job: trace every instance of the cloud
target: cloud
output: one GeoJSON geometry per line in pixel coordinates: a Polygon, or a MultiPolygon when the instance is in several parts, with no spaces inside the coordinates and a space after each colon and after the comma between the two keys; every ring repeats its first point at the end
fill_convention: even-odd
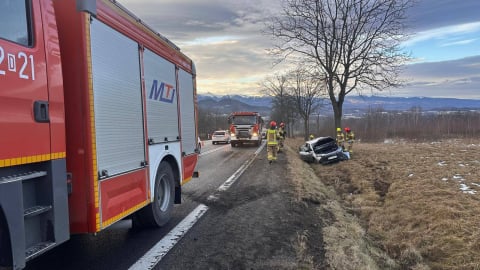
{"type": "Polygon", "coordinates": [[[416,5],[410,9],[407,15],[411,26],[416,31],[424,31],[430,29],[440,28],[452,25],[462,24],[479,21],[478,11],[480,10],[480,1],[476,0],[423,0],[417,1],[416,5]]]}
{"type": "Polygon", "coordinates": [[[428,40],[435,39],[445,39],[451,37],[452,35],[457,36],[468,34],[480,31],[480,21],[476,22],[461,24],[453,25],[432,29],[420,32],[414,35],[415,36],[403,44],[406,46],[411,46],[417,43],[428,40]]]}
{"type": "Polygon", "coordinates": [[[253,0],[234,1],[214,0],[168,0],[164,1],[146,0],[121,0],[120,2],[126,6],[136,14],[142,14],[141,18],[154,28],[167,37],[175,42],[188,42],[197,38],[207,38],[213,35],[217,36],[221,33],[230,35],[239,33],[248,34],[254,31],[259,31],[259,26],[263,25],[263,21],[272,10],[280,4],[275,1],[263,0],[251,1],[253,0]]]}
{"type": "Polygon", "coordinates": [[[443,47],[454,46],[460,45],[464,45],[472,43],[478,40],[479,39],[465,39],[467,40],[462,40],[450,42],[448,43],[442,44],[443,47]]]}
{"type": "Polygon", "coordinates": [[[194,42],[181,48],[195,61],[197,68],[197,79],[198,91],[202,93],[208,92],[225,93],[229,93],[258,94],[259,88],[259,82],[268,75],[279,68],[272,68],[272,60],[266,52],[265,47],[255,45],[256,37],[245,37],[242,39],[236,39],[235,41],[225,42],[194,42]]]}
{"type": "Polygon", "coordinates": [[[476,56],[466,58],[448,61],[423,63],[408,65],[402,75],[402,78],[409,83],[403,87],[394,91],[394,95],[405,96],[456,97],[480,99],[480,56],[476,56]]]}

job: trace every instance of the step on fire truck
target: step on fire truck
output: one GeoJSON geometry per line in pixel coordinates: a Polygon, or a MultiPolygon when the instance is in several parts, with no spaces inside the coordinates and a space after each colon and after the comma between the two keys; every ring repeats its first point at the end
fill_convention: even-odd
{"type": "Polygon", "coordinates": [[[71,234],[100,232],[114,223],[125,218],[132,218],[135,226],[162,226],[169,220],[174,203],[181,203],[181,185],[197,175],[195,169],[198,157],[197,147],[195,69],[193,62],[172,43],[113,0],[37,0],[33,1],[0,1],[0,269],[23,269],[27,261],[68,240],[71,234]]]}
{"type": "Polygon", "coordinates": [[[230,124],[229,130],[231,134],[230,141],[232,147],[240,146],[244,144],[253,144],[257,146],[261,145],[262,139],[261,132],[263,128],[264,121],[258,112],[234,112],[229,115],[228,120],[229,126],[230,124]]]}

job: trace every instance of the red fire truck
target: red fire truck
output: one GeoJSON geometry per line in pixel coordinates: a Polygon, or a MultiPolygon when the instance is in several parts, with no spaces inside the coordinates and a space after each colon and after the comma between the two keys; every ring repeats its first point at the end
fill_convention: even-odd
{"type": "Polygon", "coordinates": [[[22,269],[27,261],[68,240],[71,234],[86,233],[97,233],[123,218],[132,218],[135,225],[150,226],[162,226],[169,220],[174,203],[181,203],[181,185],[196,175],[195,169],[198,157],[196,118],[196,89],[194,64],[180,49],[162,35],[154,31],[137,17],[113,0],[37,0],[33,1],[0,1],[0,268],[22,269]]]}
{"type": "Polygon", "coordinates": [[[247,143],[253,144],[257,146],[261,144],[262,140],[261,134],[264,122],[262,118],[258,112],[233,112],[229,115],[228,119],[230,134],[230,142],[232,147],[240,146],[247,143]]]}

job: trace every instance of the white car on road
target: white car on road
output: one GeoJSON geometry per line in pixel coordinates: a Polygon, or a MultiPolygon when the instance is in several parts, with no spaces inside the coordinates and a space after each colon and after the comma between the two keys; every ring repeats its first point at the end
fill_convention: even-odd
{"type": "Polygon", "coordinates": [[[228,131],[224,130],[218,130],[220,131],[215,131],[212,135],[212,144],[224,143],[229,144],[230,142],[230,135],[228,131]]]}

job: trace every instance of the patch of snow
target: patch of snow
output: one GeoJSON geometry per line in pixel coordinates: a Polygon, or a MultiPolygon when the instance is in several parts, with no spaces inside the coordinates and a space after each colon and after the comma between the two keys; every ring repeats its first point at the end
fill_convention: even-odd
{"type": "Polygon", "coordinates": [[[415,174],[411,173],[407,176],[410,177],[411,177],[415,174]]]}
{"type": "Polygon", "coordinates": [[[443,166],[447,165],[446,162],[446,161],[442,161],[440,162],[436,165],[443,166]]]}
{"type": "Polygon", "coordinates": [[[445,177],[440,180],[444,181],[448,181],[448,178],[445,178],[445,177]]]}
{"type": "Polygon", "coordinates": [[[476,194],[476,191],[471,189],[471,188],[466,185],[462,183],[461,185],[460,183],[460,191],[461,189],[463,193],[472,194],[476,194]]]}
{"type": "Polygon", "coordinates": [[[390,139],[385,139],[384,142],[384,144],[394,144],[395,143],[394,140],[390,139]]]}
{"type": "Polygon", "coordinates": [[[480,187],[480,184],[476,183],[471,182],[473,183],[470,184],[480,187]]]}
{"type": "Polygon", "coordinates": [[[461,167],[465,167],[465,165],[460,163],[459,166],[461,167]]]}
{"type": "Polygon", "coordinates": [[[452,177],[454,180],[463,181],[465,180],[461,175],[457,174],[452,177]]]}

